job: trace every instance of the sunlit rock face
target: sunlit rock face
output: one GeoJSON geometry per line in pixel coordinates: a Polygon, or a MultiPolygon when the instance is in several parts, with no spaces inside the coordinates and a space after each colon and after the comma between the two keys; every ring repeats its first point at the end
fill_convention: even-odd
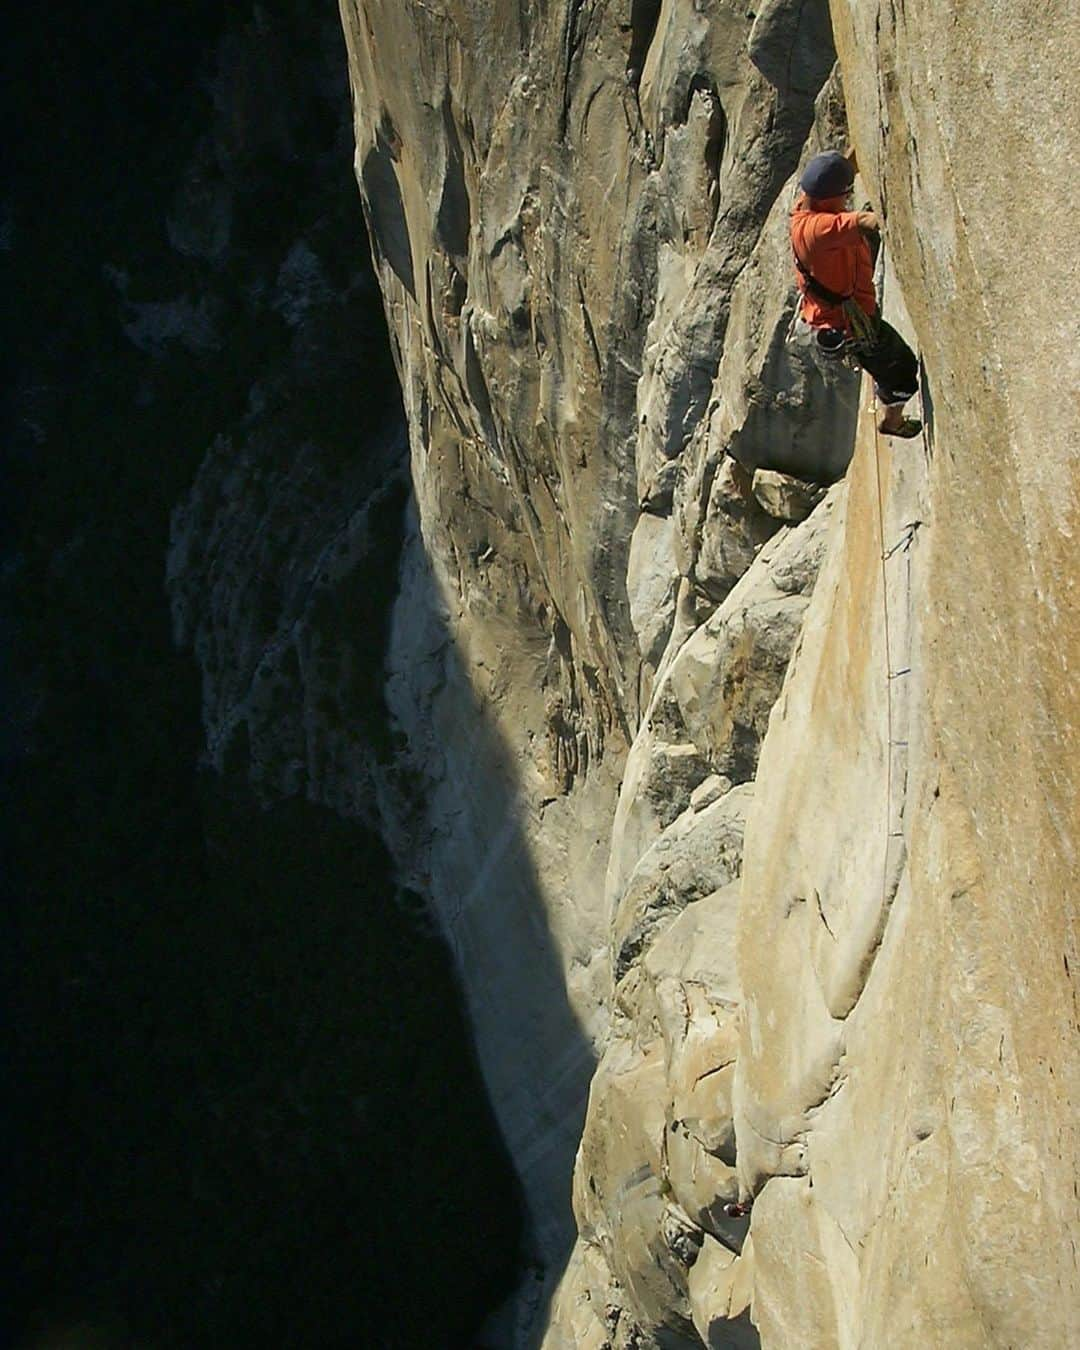
{"type": "Polygon", "coordinates": [[[998,230],[1000,206],[984,188],[989,174],[1038,196],[1075,171],[1077,33],[1031,7],[951,22],[926,5],[877,12],[839,3],[832,8],[851,126],[869,193],[888,216],[886,306],[917,343],[924,363],[922,406],[931,430],[920,448],[875,438],[867,409],[861,419],[841,545],[808,610],[805,637],[766,739],[759,775],[759,812],[748,824],[738,956],[747,1004],[736,1085],[736,1128],[743,1184],[762,1193],[753,1221],[759,1276],[754,1313],[766,1343],[1063,1345],[1080,1335],[1075,1262],[1077,1049],[1075,1003],[1078,673],[1080,626],[1073,533],[1079,485],[1076,405],[1059,411],[1059,376],[1076,358],[1053,315],[1021,350],[1001,322],[1026,288],[1075,291],[1076,261],[1057,222],[1047,224],[1018,268],[998,230]]]}
{"type": "Polygon", "coordinates": [[[753,12],[712,4],[414,4],[342,3],[354,94],[358,170],[409,418],[416,522],[397,610],[389,686],[408,769],[384,787],[401,866],[430,897],[459,958],[487,1083],[526,1189],[550,1293],[523,1337],[561,1346],[1063,1344],[1080,1334],[1069,1234],[1076,1232],[1074,1031],[1077,665],[1075,408],[1055,394],[1077,362],[1057,305],[1021,344],[1006,340],[1000,319],[1026,294],[1059,295],[1075,256],[1056,217],[1013,269],[990,165],[1052,193],[1073,171],[1076,39],[1038,13],[951,21],[926,8],[770,3],[753,12]],[[885,217],[884,311],[922,353],[924,437],[901,444],[877,435],[870,393],[850,370],[819,371],[795,333],[787,220],[800,161],[851,136],[860,156],[859,194],[885,217]],[[1035,114],[1035,90],[1061,115],[1035,114]]]}

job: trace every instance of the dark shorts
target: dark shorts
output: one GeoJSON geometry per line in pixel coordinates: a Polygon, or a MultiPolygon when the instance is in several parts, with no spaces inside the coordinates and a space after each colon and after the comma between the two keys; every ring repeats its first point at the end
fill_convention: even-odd
{"type": "Polygon", "coordinates": [[[872,344],[852,343],[848,349],[858,364],[873,377],[877,398],[884,404],[903,404],[913,397],[918,388],[918,363],[916,357],[900,334],[883,319],[878,319],[876,337],[872,344]]]}

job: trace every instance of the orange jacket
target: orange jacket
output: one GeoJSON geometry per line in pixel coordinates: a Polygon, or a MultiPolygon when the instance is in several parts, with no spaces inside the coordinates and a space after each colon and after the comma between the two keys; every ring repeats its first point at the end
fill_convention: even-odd
{"type": "MultiPolygon", "coordinates": [[[[873,282],[873,266],[868,242],[858,225],[857,213],[842,210],[844,197],[817,201],[800,194],[795,204],[791,219],[790,236],[796,255],[819,283],[831,291],[844,296],[851,296],[868,316],[876,313],[877,305],[873,282]]],[[[850,332],[850,324],[840,307],[830,305],[808,292],[805,278],[797,271],[797,284],[802,293],[801,312],[806,322],[813,328],[830,327],[850,332]]]]}

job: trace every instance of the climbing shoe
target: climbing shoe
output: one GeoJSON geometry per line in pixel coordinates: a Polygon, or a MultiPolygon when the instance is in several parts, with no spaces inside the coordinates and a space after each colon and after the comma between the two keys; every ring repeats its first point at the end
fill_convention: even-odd
{"type": "Polygon", "coordinates": [[[909,418],[904,418],[896,428],[890,428],[883,421],[878,424],[878,429],[881,434],[900,438],[909,439],[919,435],[922,430],[922,423],[919,419],[909,418]]]}

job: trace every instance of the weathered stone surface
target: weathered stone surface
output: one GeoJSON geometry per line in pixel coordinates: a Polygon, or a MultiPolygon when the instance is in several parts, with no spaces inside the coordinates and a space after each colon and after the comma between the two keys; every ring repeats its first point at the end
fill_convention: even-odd
{"type": "MultiPolygon", "coordinates": [[[[652,746],[648,777],[642,787],[643,795],[654,807],[658,824],[664,830],[692,803],[694,794],[709,769],[696,746],[690,743],[672,745],[657,741],[652,746]]],[[[704,809],[700,803],[694,809],[704,809]]]]}
{"type": "MultiPolygon", "coordinates": [[[[701,987],[713,1002],[733,1008],[739,1001],[734,938],[738,920],[740,889],[739,882],[730,882],[690,904],[653,942],[644,958],[644,968],[655,987],[669,980],[701,987]]],[[[670,1044],[675,1043],[674,1027],[662,1025],[670,1044]]]]}
{"type": "MultiPolygon", "coordinates": [[[[704,1242],[722,1241],[733,1256],[743,1245],[747,1221],[726,1218],[722,1205],[738,1197],[730,1091],[738,1039],[736,1015],[739,996],[734,961],[739,886],[735,882],[689,905],[650,946],[640,965],[646,980],[624,980],[627,1006],[638,1008],[637,1028],[658,1025],[662,1038],[638,1050],[629,1039],[613,1040],[597,1073],[575,1176],[576,1207],[584,1243],[602,1250],[618,1285],[632,1292],[630,1315],[657,1344],[667,1344],[664,1334],[683,1335],[690,1271],[704,1242]],[[678,1293],[664,1318],[656,1301],[657,1290],[678,1293]],[[675,1208],[661,1206],[655,1188],[674,1199],[675,1208]],[[613,1214],[612,1189],[617,1187],[618,1207],[613,1214]],[[663,1121],[653,1112],[664,1103],[663,1121]]],[[[732,1345],[752,1344],[754,1334],[744,1313],[750,1286],[744,1276],[738,1297],[726,1286],[723,1308],[700,1276],[696,1324],[707,1318],[715,1343],[723,1345],[721,1323],[731,1319],[732,1345]]],[[[571,1301],[582,1277],[580,1267],[565,1280],[562,1295],[571,1301]]]]}
{"type": "Polygon", "coordinates": [[[825,550],[828,524],[836,499],[836,492],[801,529],[779,533],[762,549],[751,568],[712,617],[682,646],[665,674],[666,683],[678,704],[686,730],[714,770],[737,782],[748,781],[755,772],[759,747],[801,625],[809,593],[825,550]]]}
{"type": "Polygon", "coordinates": [[[749,57],[763,75],[777,88],[815,95],[828,75],[835,56],[827,0],[767,0],[758,9],[748,40],[749,57]]]}
{"type": "Polygon", "coordinates": [[[673,742],[665,738],[670,735],[686,735],[676,708],[673,717],[666,725],[643,725],[629,753],[612,826],[604,897],[609,911],[623,893],[628,878],[640,859],[669,825],[690,806],[693,792],[709,773],[709,765],[696,746],[687,739],[673,742]]]}
{"type": "Polygon", "coordinates": [[[771,517],[790,523],[800,522],[807,517],[824,495],[824,489],[817,485],[777,471],[760,468],[754,471],[752,489],[754,497],[771,517]]]}
{"type": "Polygon", "coordinates": [[[749,781],[755,771],[758,747],[799,631],[806,602],[802,596],[780,596],[763,600],[750,607],[727,608],[718,622],[704,626],[683,649],[669,677],[690,732],[715,769],[737,782],[749,781]]]}
{"type": "MultiPolygon", "coordinates": [[[[1024,182],[1035,199],[1075,175],[1079,33],[1035,4],[963,15],[956,24],[929,4],[898,10],[837,3],[833,15],[853,130],[870,199],[887,209],[891,296],[901,320],[905,306],[924,366],[923,408],[930,426],[924,538],[889,562],[890,624],[911,568],[912,609],[921,617],[910,646],[910,732],[902,810],[908,864],[869,977],[848,1023],[849,1087],[829,1105],[830,1207],[861,1249],[858,1289],[860,1335],[881,1341],[887,1316],[901,1315],[914,1343],[936,1337],[960,1344],[1055,1346],[1080,1338],[1080,1299],[1071,1249],[1080,1216],[1074,1187],[1080,1138],[1075,1111],[1080,1085],[1075,1039],[1076,910],[1080,613],[1073,533],[1080,499],[1078,409],[1060,401],[1061,378],[1073,384],[1077,351],[1059,322],[1050,321],[1020,354],[994,317],[1012,311],[1032,289],[1076,294],[1079,264],[1065,221],[1048,222],[1020,273],[985,177],[1024,182]],[[876,1141],[839,1162],[840,1148],[855,1141],[877,1095],[876,1141]]],[[[884,455],[885,544],[891,548],[912,516],[895,482],[898,447],[884,455]]],[[[879,700],[862,699],[859,732],[885,720],[879,700]]],[[[849,570],[867,567],[873,538],[865,539],[849,570]]],[[[870,479],[872,438],[868,427],[860,450],[870,479]]],[[[868,484],[865,510],[873,521],[875,487],[868,484]]],[[[853,907],[859,882],[852,876],[844,900],[853,907]]]]}
{"type": "Polygon", "coordinates": [[[763,544],[776,532],[777,524],[756,499],[752,490],[752,475],[732,457],[725,454],[713,480],[701,529],[701,543],[694,565],[694,576],[697,585],[715,600],[722,600],[750,566],[763,544]]]}
{"type": "Polygon", "coordinates": [[[632,624],[637,635],[642,660],[655,668],[664,650],[674,619],[678,575],[674,558],[674,523],[670,517],[662,518],[643,513],[632,534],[627,571],[627,590],[632,624]]]}
{"type": "Polygon", "coordinates": [[[690,795],[689,804],[693,810],[700,811],[726,793],[733,785],[730,779],[720,775],[711,774],[706,780],[698,785],[690,795]]]}
{"type": "Polygon", "coordinates": [[[618,1040],[609,1047],[594,1076],[575,1180],[575,1210],[583,1239],[601,1249],[612,1273],[631,1298],[636,1318],[647,1331],[668,1330],[678,1339],[661,1341],[667,1345],[693,1344],[686,1279],[700,1246],[701,1235],[664,1194],[664,1054],[660,1044],[643,1053],[618,1040]]]}
{"type": "Polygon", "coordinates": [[[641,510],[662,516],[670,512],[676,486],[679,478],[680,466],[678,461],[669,460],[660,465],[651,481],[647,484],[641,495],[640,502],[641,510]]]}
{"type": "Polygon", "coordinates": [[[742,784],[700,812],[686,811],[671,825],[641,859],[628,881],[616,909],[612,932],[612,959],[617,981],[652,939],[656,929],[688,904],[707,895],[734,879],[739,873],[746,813],[753,795],[752,784],[742,784]]]}
{"type": "Polygon", "coordinates": [[[667,1054],[668,1100],[667,1176],[676,1199],[698,1226],[739,1243],[742,1233],[723,1216],[722,1204],[738,1199],[731,1094],[738,1041],[737,1012],[739,993],[734,962],[739,883],[733,883],[688,906],[648,948],[643,963],[667,1054]]]}
{"type": "Polygon", "coordinates": [[[689,1290],[692,1315],[695,1327],[704,1345],[710,1350],[756,1350],[761,1341],[750,1319],[750,1303],[754,1279],[752,1251],[748,1243],[739,1256],[706,1234],[700,1254],[689,1274],[689,1290]]]}
{"type": "Polygon", "coordinates": [[[834,1279],[855,1270],[855,1258],[838,1227],[816,1206],[807,1178],[780,1177],[771,1180],[754,1207],[754,1259],[755,1319],[765,1345],[793,1345],[804,1344],[849,1345],[857,1343],[855,1307],[835,1299],[834,1279]]]}
{"type": "Polygon", "coordinates": [[[466,655],[447,639],[447,611],[433,607],[430,573],[415,539],[407,549],[405,591],[416,603],[396,610],[395,622],[408,632],[393,635],[387,698],[410,742],[410,756],[383,786],[388,817],[399,822],[398,863],[409,885],[430,897],[448,930],[458,964],[470,972],[470,1006],[481,1065],[485,1067],[492,1100],[526,1183],[537,1190],[530,1209],[544,1251],[563,1253],[570,1237],[569,1180],[593,1058],[593,1043],[602,1033],[603,1003],[609,974],[603,880],[608,840],[599,823],[610,818],[611,783],[602,767],[566,794],[557,757],[581,752],[571,723],[547,724],[550,708],[534,677],[547,653],[508,645],[493,655],[501,630],[473,629],[475,647],[466,655]],[[510,759],[494,709],[503,703],[511,686],[522,722],[536,729],[521,761],[510,759]]]}
{"type": "Polygon", "coordinates": [[[578,1238],[554,1300],[550,1322],[550,1329],[544,1343],[548,1350],[577,1350],[580,1346],[591,1350],[613,1350],[612,1332],[616,1330],[622,1313],[622,1302],[612,1284],[611,1272],[599,1248],[578,1238]]]}

